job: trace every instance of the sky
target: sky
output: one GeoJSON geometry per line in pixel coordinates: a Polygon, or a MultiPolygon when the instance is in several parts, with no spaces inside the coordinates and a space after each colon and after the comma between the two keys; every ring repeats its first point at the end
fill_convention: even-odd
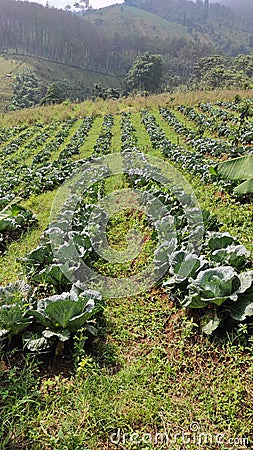
{"type": "MultiPolygon", "coordinates": [[[[90,0],[90,3],[94,9],[95,9],[108,6],[112,4],[119,3],[123,3],[124,0],[90,0]]],[[[64,9],[65,6],[69,4],[71,5],[79,0],[48,0],[48,2],[50,5],[55,7],[64,9]]],[[[44,5],[45,6],[47,0],[28,0],[44,5]]]]}

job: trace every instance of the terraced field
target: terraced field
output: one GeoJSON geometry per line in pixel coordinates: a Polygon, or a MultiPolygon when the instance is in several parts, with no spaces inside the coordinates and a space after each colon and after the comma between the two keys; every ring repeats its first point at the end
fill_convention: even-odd
{"type": "Polygon", "coordinates": [[[252,153],[253,135],[252,100],[237,99],[233,102],[200,103],[195,106],[168,106],[169,102],[137,111],[129,106],[116,113],[81,115],[61,120],[2,128],[0,132],[0,192],[2,210],[0,218],[0,280],[1,284],[0,329],[2,352],[0,370],[4,392],[10,394],[16,375],[21,373],[32,391],[17,390],[5,407],[5,418],[1,433],[2,448],[42,449],[115,448],[184,448],[195,449],[200,428],[214,436],[224,432],[226,437],[221,446],[214,438],[202,448],[249,448],[252,433],[251,388],[253,289],[252,253],[253,249],[252,219],[253,215],[252,196],[236,196],[233,191],[236,183],[217,176],[216,166],[221,161],[252,153]],[[165,432],[169,424],[178,436],[175,441],[154,442],[155,432],[165,432]],[[44,355],[43,379],[36,375],[38,362],[37,353],[44,355]],[[52,207],[57,201],[62,208],[52,217],[52,207]],[[25,408],[16,422],[16,412],[23,401],[25,408]],[[137,444],[131,436],[134,432],[142,439],[137,444]],[[61,373],[47,374],[53,358],[53,370],[61,373]],[[34,377],[27,376],[29,363],[34,377]],[[53,410],[49,400],[53,389],[53,410]],[[185,414],[186,404],[190,412],[188,420],[185,414]],[[57,389],[61,392],[61,400],[57,399],[57,389]],[[204,386],[204,379],[211,390],[204,386]]]}

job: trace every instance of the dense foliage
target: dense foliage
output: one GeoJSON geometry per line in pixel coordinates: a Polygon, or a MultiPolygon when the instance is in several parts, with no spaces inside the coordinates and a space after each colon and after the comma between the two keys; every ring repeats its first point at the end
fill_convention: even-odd
{"type": "Polygon", "coordinates": [[[125,78],[124,82],[124,86],[127,93],[132,92],[141,91],[150,93],[159,91],[162,83],[163,69],[163,64],[161,55],[149,54],[151,53],[147,52],[145,54],[137,58],[133,66],[128,73],[125,78]]]}
{"type": "Polygon", "coordinates": [[[3,252],[8,244],[13,240],[17,239],[30,227],[35,226],[36,220],[32,212],[23,207],[19,203],[19,199],[14,199],[11,195],[6,197],[2,197],[0,200],[0,252],[3,252]]]}
{"type": "Polygon", "coordinates": [[[222,56],[212,56],[198,59],[193,67],[191,76],[187,84],[193,88],[215,89],[220,88],[238,88],[251,89],[253,85],[253,56],[249,54],[250,55],[240,55],[233,58],[222,56]]]}

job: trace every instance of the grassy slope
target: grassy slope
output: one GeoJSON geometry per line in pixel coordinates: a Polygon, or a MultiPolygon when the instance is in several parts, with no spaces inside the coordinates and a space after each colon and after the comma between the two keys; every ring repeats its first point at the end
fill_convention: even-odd
{"type": "Polygon", "coordinates": [[[222,40],[226,40],[230,44],[238,47],[241,45],[248,45],[249,38],[249,34],[239,27],[231,29],[230,25],[225,23],[221,26],[216,26],[215,22],[212,23],[213,35],[195,30],[192,34],[188,31],[187,27],[150,12],[132,6],[122,5],[114,5],[108,7],[86,13],[84,19],[94,24],[111,38],[116,37],[125,37],[132,39],[139,37],[146,37],[151,39],[155,46],[155,41],[160,42],[168,41],[174,37],[178,37],[187,38],[194,46],[194,43],[208,45],[212,48],[219,48],[222,40]]]}
{"type": "Polygon", "coordinates": [[[226,90],[225,89],[212,91],[199,91],[175,93],[171,95],[165,94],[147,97],[129,97],[125,99],[121,99],[117,101],[111,100],[106,101],[98,99],[94,102],[90,101],[86,101],[80,104],[69,104],[51,105],[47,107],[35,107],[31,109],[27,109],[15,111],[0,115],[0,127],[6,127],[24,123],[32,124],[38,122],[42,122],[49,123],[53,120],[65,120],[69,117],[77,117],[81,115],[89,115],[102,116],[109,113],[114,114],[118,114],[122,111],[129,111],[135,113],[146,108],[150,109],[161,106],[173,107],[182,104],[189,106],[194,106],[200,102],[233,101],[235,95],[248,98],[252,98],[253,94],[253,90],[226,90]]]}
{"type": "Polygon", "coordinates": [[[4,110],[6,106],[10,104],[13,93],[12,83],[13,84],[12,76],[17,71],[21,71],[26,67],[31,68],[43,82],[66,81],[70,84],[74,84],[85,87],[92,88],[95,83],[100,83],[108,87],[119,87],[120,82],[116,77],[96,72],[83,71],[77,68],[63,64],[54,63],[43,59],[24,56],[15,56],[17,55],[8,57],[0,56],[0,111],[4,110]]]}
{"type": "MultiPolygon", "coordinates": [[[[135,298],[111,299],[105,311],[105,322],[100,338],[94,342],[87,355],[83,355],[75,374],[67,357],[60,363],[58,359],[50,361],[46,372],[29,359],[24,362],[21,356],[17,356],[14,365],[12,359],[6,358],[0,365],[4,371],[0,387],[4,401],[0,435],[8,430],[6,440],[2,439],[0,449],[59,450],[70,450],[143,449],[195,450],[199,448],[196,439],[206,439],[198,433],[209,433],[208,442],[200,441],[202,448],[226,450],[247,448],[242,439],[251,438],[253,430],[252,392],[252,364],[253,358],[252,345],[246,344],[243,330],[213,342],[198,335],[194,317],[187,316],[185,312],[176,308],[161,289],[154,289],[135,298]],[[169,443],[154,442],[157,432],[168,432],[169,443]],[[120,446],[110,442],[110,433],[116,433],[119,428],[121,436],[120,446]],[[130,435],[135,432],[146,442],[132,443],[130,435]],[[223,444],[219,445],[216,441],[219,432],[225,435],[223,444]],[[193,422],[197,423],[194,434],[193,422]]],[[[87,103],[73,107],[72,114],[77,115],[84,111],[95,111],[98,116],[90,133],[82,156],[89,152],[99,134],[103,113],[131,109],[134,113],[132,121],[138,133],[138,146],[150,152],[149,139],[139,120],[138,110],[147,107],[155,110],[156,106],[172,102],[168,95],[146,99],[128,99],[124,102],[99,102],[95,104],[87,103]]],[[[198,178],[188,175],[201,205],[217,213],[227,229],[234,234],[240,231],[240,224],[251,224],[252,210],[247,218],[247,207],[235,205],[229,197],[219,197],[217,187],[203,185],[198,178]]],[[[28,200],[26,205],[39,215],[39,228],[30,232],[18,243],[13,245],[5,257],[1,270],[5,269],[5,275],[11,275],[15,258],[34,246],[47,223],[54,191],[28,200]]],[[[119,144],[119,117],[116,117],[113,133],[113,151],[119,144]]],[[[194,98],[203,100],[207,93],[198,93],[183,99],[189,104],[194,104],[194,98]]],[[[122,228],[117,223],[112,227],[111,234],[124,235],[124,220],[122,228]]],[[[58,111],[58,116],[63,108],[59,106],[52,111],[39,110],[48,117],[58,111]]],[[[173,139],[173,133],[160,118],[160,122],[168,136],[173,139]]],[[[249,228],[245,235],[250,241],[252,234],[249,228]]],[[[161,156],[152,149],[151,154],[161,156]]],[[[173,103],[183,100],[179,97],[173,103]]],[[[220,96],[227,97],[224,91],[220,96]]]]}
{"type": "Polygon", "coordinates": [[[15,59],[4,57],[0,57],[0,110],[4,111],[4,109],[10,102],[13,94],[12,81],[13,72],[17,70],[22,70],[22,62],[15,59]]]}
{"type": "Polygon", "coordinates": [[[133,36],[135,35],[152,38],[167,39],[170,37],[181,35],[181,36],[190,38],[189,34],[184,26],[166,20],[156,15],[140,9],[123,5],[115,5],[113,6],[88,12],[83,19],[95,24],[99,28],[103,29],[106,33],[112,37],[118,32],[120,36],[133,36]]]}
{"type": "Polygon", "coordinates": [[[93,87],[93,83],[100,83],[107,86],[112,87],[117,87],[119,84],[119,82],[115,76],[111,75],[107,75],[100,72],[84,71],[78,68],[64,64],[62,64],[51,62],[46,62],[42,59],[36,58],[27,58],[33,66],[35,70],[41,78],[52,81],[57,80],[65,80],[70,83],[74,83],[83,85],[89,87],[93,87]]]}

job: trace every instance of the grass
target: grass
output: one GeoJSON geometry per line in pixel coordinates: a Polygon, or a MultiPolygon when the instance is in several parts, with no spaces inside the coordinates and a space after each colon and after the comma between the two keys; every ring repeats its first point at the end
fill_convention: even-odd
{"type": "Polygon", "coordinates": [[[52,152],[49,162],[50,162],[54,161],[58,159],[59,155],[63,149],[69,145],[71,141],[72,136],[73,137],[80,127],[82,123],[82,119],[78,119],[73,125],[71,128],[67,137],[64,141],[63,143],[56,147],[55,151],[52,152]]]}
{"type": "Polygon", "coordinates": [[[88,135],[80,149],[80,154],[78,155],[74,155],[74,160],[76,160],[86,158],[92,154],[95,143],[99,135],[103,119],[104,118],[98,117],[94,119],[94,121],[92,127],[89,131],[88,135]]]}
{"type": "Polygon", "coordinates": [[[108,223],[108,230],[107,237],[110,247],[117,252],[123,252],[125,262],[109,262],[101,258],[97,260],[94,266],[96,270],[106,276],[121,278],[129,277],[137,274],[144,270],[152,261],[157,242],[151,239],[152,230],[151,226],[147,223],[146,216],[135,209],[125,207],[121,212],[113,214],[108,223]],[[142,234],[142,242],[141,251],[136,253],[136,246],[137,244],[135,235],[132,240],[128,234],[133,230],[142,234]]]}
{"type": "Polygon", "coordinates": [[[252,348],[245,349],[243,333],[222,341],[211,342],[196,335],[196,326],[194,320],[175,308],[164,293],[154,290],[136,299],[122,299],[110,301],[105,312],[106,324],[106,339],[94,342],[88,354],[81,359],[75,374],[70,371],[66,360],[58,374],[56,364],[52,373],[43,373],[35,360],[28,359],[14,366],[2,375],[3,395],[5,402],[2,406],[6,439],[1,441],[4,449],[18,448],[67,450],[72,449],[138,449],[195,449],[194,436],[200,439],[200,433],[210,433],[214,442],[202,447],[206,449],[224,449],[248,448],[244,445],[215,445],[217,434],[224,434],[225,439],[248,439],[249,445],[252,434],[252,348]],[[168,434],[171,444],[168,448],[165,442],[154,445],[155,435],[164,432],[168,434]],[[134,445],[132,433],[139,433],[140,439],[146,439],[146,445],[134,445]],[[190,429],[195,422],[200,429],[195,433],[190,429]],[[118,440],[120,435],[119,446],[110,442],[118,440]],[[22,380],[17,386],[16,377],[22,380]],[[7,425],[11,433],[6,433],[7,425]]]}
{"type": "Polygon", "coordinates": [[[32,210],[36,217],[38,222],[37,226],[25,232],[19,241],[15,241],[9,245],[7,251],[0,260],[0,283],[3,284],[14,281],[18,278],[22,277],[22,266],[19,259],[25,256],[30,251],[38,245],[42,233],[48,225],[49,221],[51,208],[55,195],[55,190],[50,192],[46,192],[38,196],[32,196],[26,201],[22,201],[22,205],[32,210]]]}
{"type": "MultiPolygon", "coordinates": [[[[253,355],[250,325],[243,326],[212,339],[200,335],[198,314],[178,309],[161,287],[157,286],[144,293],[129,297],[108,299],[97,338],[87,341],[84,352],[81,343],[81,335],[74,340],[74,355],[67,348],[61,357],[51,354],[38,357],[10,350],[7,354],[0,351],[0,382],[2,419],[0,425],[0,450],[109,450],[122,448],[128,450],[195,450],[199,448],[215,450],[245,449],[252,447],[253,425],[252,400],[253,355]]],[[[239,203],[214,184],[206,185],[199,178],[188,173],[183,174],[192,186],[201,206],[215,213],[223,224],[223,229],[238,237],[252,252],[252,205],[239,203]]],[[[80,158],[89,155],[99,134],[104,113],[114,108],[117,115],[123,109],[133,111],[132,122],[136,129],[139,147],[154,156],[161,157],[160,151],[151,148],[151,144],[138,115],[138,108],[143,109],[149,105],[152,113],[162,101],[162,96],[152,99],[127,99],[118,103],[97,102],[80,105],[66,105],[65,114],[81,115],[86,111],[97,115],[88,136],[81,149],[80,158]]],[[[55,191],[32,197],[21,203],[37,214],[38,226],[28,232],[17,242],[12,242],[0,263],[1,284],[14,280],[21,275],[21,267],[16,258],[22,256],[37,245],[42,232],[48,224],[51,206],[55,195],[55,191]]],[[[115,249],[126,250],[127,243],[126,238],[128,230],[136,228],[149,238],[151,230],[140,214],[126,210],[113,215],[108,225],[108,240],[115,249]]],[[[143,268],[153,252],[152,241],[147,239],[141,255],[135,267],[126,264],[121,267],[122,275],[143,268]]],[[[119,175],[105,181],[105,190],[108,195],[122,187],[127,187],[125,178],[119,175]]],[[[120,116],[116,115],[114,122],[112,144],[113,151],[119,151],[120,141],[120,116]]],[[[113,271],[117,275],[120,268],[101,261],[97,263],[102,272],[113,271]]],[[[167,135],[176,142],[177,137],[161,119],[160,123],[167,135]]],[[[49,119],[53,111],[59,116],[62,106],[51,111],[43,110],[49,119]]],[[[170,101],[164,95],[163,102],[170,101]]]]}
{"type": "Polygon", "coordinates": [[[31,166],[34,158],[44,146],[48,145],[51,141],[53,141],[55,137],[61,130],[63,126],[63,123],[59,123],[59,124],[56,128],[52,134],[50,132],[48,137],[43,143],[43,144],[34,148],[33,151],[29,152],[30,153],[28,158],[26,160],[26,164],[27,166],[31,166]]]}
{"type": "Polygon", "coordinates": [[[114,37],[118,29],[120,30],[121,37],[128,38],[133,38],[137,36],[141,36],[151,39],[169,40],[178,35],[183,35],[185,38],[190,37],[188,32],[185,26],[173,22],[151,13],[132,6],[124,5],[114,5],[113,7],[107,8],[103,11],[99,11],[95,10],[90,12],[85,16],[84,20],[95,25],[96,26],[109,37],[114,37]]]}
{"type": "Polygon", "coordinates": [[[215,91],[197,91],[181,92],[170,94],[153,95],[149,97],[129,97],[125,99],[111,100],[106,101],[99,99],[94,102],[88,100],[80,104],[65,102],[59,105],[42,106],[44,107],[37,106],[31,109],[14,111],[7,114],[0,114],[0,126],[10,126],[23,123],[32,124],[38,122],[43,122],[48,123],[54,120],[58,120],[62,121],[66,120],[70,117],[76,117],[88,115],[102,116],[109,113],[113,114],[117,114],[123,111],[130,111],[137,114],[141,109],[147,109],[154,110],[160,106],[175,107],[184,104],[192,107],[200,102],[234,101],[235,94],[245,98],[252,98],[253,90],[217,90],[215,91]]]}
{"type": "Polygon", "coordinates": [[[121,145],[121,119],[120,115],[115,115],[114,118],[114,123],[112,131],[113,135],[112,134],[111,147],[111,153],[117,153],[120,151],[121,145]]]}
{"type": "Polygon", "coordinates": [[[185,178],[190,182],[195,194],[202,209],[208,210],[217,216],[218,220],[223,224],[221,227],[221,231],[228,231],[234,236],[238,238],[240,242],[244,245],[251,251],[252,257],[253,255],[252,222],[253,207],[252,203],[244,204],[222,191],[216,186],[212,184],[205,185],[199,178],[184,173],[185,178]]]}
{"type": "Polygon", "coordinates": [[[135,130],[135,135],[137,138],[137,144],[138,148],[145,153],[150,151],[151,147],[151,143],[149,137],[146,132],[144,125],[141,122],[139,113],[135,114],[132,114],[131,119],[132,125],[134,126],[135,130]]]}

